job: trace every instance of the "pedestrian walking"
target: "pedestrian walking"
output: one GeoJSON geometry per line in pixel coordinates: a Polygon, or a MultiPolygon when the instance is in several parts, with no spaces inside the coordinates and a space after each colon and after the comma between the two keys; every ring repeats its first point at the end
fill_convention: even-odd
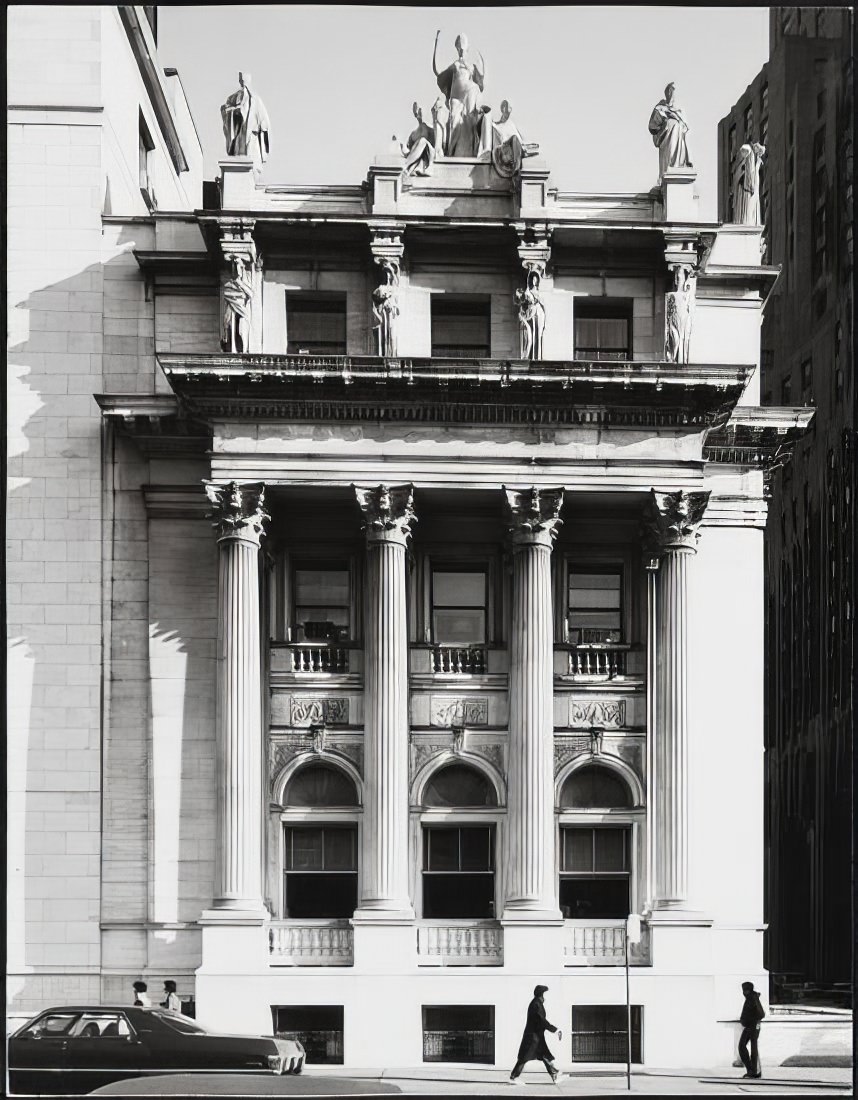
{"type": "Polygon", "coordinates": [[[745,998],[740,1017],[742,1030],[738,1045],[739,1056],[746,1070],[743,1078],[757,1079],[762,1076],[759,1058],[758,1041],[761,1022],[765,1015],[760,999],[759,993],[755,990],[752,982],[742,982],[742,990],[745,998]],[[747,1050],[750,1043],[750,1056],[747,1050]]]}
{"type": "Polygon", "coordinates": [[[165,980],[164,985],[165,1000],[161,1002],[161,1006],[169,1011],[181,1014],[181,1001],[177,994],[177,988],[175,980],[165,980]]]}
{"type": "Polygon", "coordinates": [[[557,1034],[558,1040],[562,1040],[562,1032],[547,1020],[544,1004],[544,995],[549,989],[544,985],[537,985],[534,990],[534,995],[528,1007],[525,1027],[517,1057],[517,1061],[510,1075],[510,1083],[523,1084],[520,1080],[520,1075],[526,1063],[531,1060],[541,1060],[555,1083],[562,1075],[554,1064],[554,1058],[545,1041],[545,1030],[557,1034]]]}
{"type": "Polygon", "coordinates": [[[145,982],[138,980],[133,982],[134,998],[133,1006],[144,1007],[151,1007],[152,1003],[147,991],[148,987],[145,982]]]}

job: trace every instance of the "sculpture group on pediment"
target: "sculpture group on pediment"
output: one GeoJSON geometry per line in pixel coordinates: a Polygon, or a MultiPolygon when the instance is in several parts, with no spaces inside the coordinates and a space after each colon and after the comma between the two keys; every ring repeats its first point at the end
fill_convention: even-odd
{"type": "Polygon", "coordinates": [[[270,152],[270,125],[267,112],[263,102],[253,90],[251,73],[239,73],[239,89],[228,97],[221,109],[227,156],[252,156],[256,172],[260,171],[270,152]]]}
{"type": "Polygon", "coordinates": [[[692,167],[687,141],[688,126],[682,110],[675,101],[675,85],[669,82],[665,89],[664,98],[659,101],[652,110],[648,126],[654,145],[659,149],[659,174],[662,178],[666,171],[671,168],[692,167]]]}
{"type": "Polygon", "coordinates": [[[766,153],[765,147],[757,142],[747,142],[739,148],[733,179],[733,220],[736,224],[756,226],[761,224],[760,184],[761,169],[766,153]]]}

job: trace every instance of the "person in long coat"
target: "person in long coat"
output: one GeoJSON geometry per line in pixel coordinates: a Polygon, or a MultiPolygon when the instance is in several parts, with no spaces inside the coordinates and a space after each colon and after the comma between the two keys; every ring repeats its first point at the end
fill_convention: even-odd
{"type": "Polygon", "coordinates": [[[751,982],[742,982],[744,1001],[740,1017],[742,1028],[741,1036],[738,1045],[738,1052],[746,1071],[742,1077],[756,1079],[762,1077],[758,1048],[758,1041],[761,1022],[765,1015],[758,993],[751,982]],[[747,1050],[750,1042],[750,1056],[747,1050]]]}
{"type": "Polygon", "coordinates": [[[562,1039],[562,1032],[547,1020],[544,1004],[544,995],[549,988],[543,985],[537,985],[534,990],[534,996],[528,1007],[525,1027],[517,1057],[517,1061],[511,1073],[510,1082],[520,1083],[520,1075],[526,1063],[531,1060],[541,1060],[554,1082],[561,1076],[554,1063],[554,1057],[547,1045],[545,1038],[546,1031],[557,1034],[558,1039],[562,1039]]]}

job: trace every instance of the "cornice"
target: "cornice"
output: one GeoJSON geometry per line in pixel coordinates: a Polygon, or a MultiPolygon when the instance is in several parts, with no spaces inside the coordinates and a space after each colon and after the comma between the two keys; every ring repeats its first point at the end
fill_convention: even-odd
{"type": "Polygon", "coordinates": [[[175,395],[146,395],[128,394],[112,395],[98,394],[93,396],[101,410],[103,419],[124,435],[132,439],[146,458],[170,455],[203,456],[211,449],[212,433],[208,424],[188,414],[175,395]]]}
{"type": "Polygon", "coordinates": [[[709,431],[704,447],[704,456],[707,461],[715,463],[759,468],[769,472],[789,461],[796,444],[807,430],[815,414],[815,409],[803,407],[774,407],[748,406],[735,409],[726,423],[709,431]]]}

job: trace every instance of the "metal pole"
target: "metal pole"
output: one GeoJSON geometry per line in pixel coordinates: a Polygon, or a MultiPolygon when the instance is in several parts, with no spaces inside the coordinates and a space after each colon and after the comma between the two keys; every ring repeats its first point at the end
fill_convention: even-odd
{"type": "Polygon", "coordinates": [[[629,922],[627,916],[626,920],[624,941],[625,945],[625,974],[626,984],[627,1036],[627,1090],[631,1092],[631,1071],[632,1049],[631,1020],[630,985],[629,966],[629,922]]]}

